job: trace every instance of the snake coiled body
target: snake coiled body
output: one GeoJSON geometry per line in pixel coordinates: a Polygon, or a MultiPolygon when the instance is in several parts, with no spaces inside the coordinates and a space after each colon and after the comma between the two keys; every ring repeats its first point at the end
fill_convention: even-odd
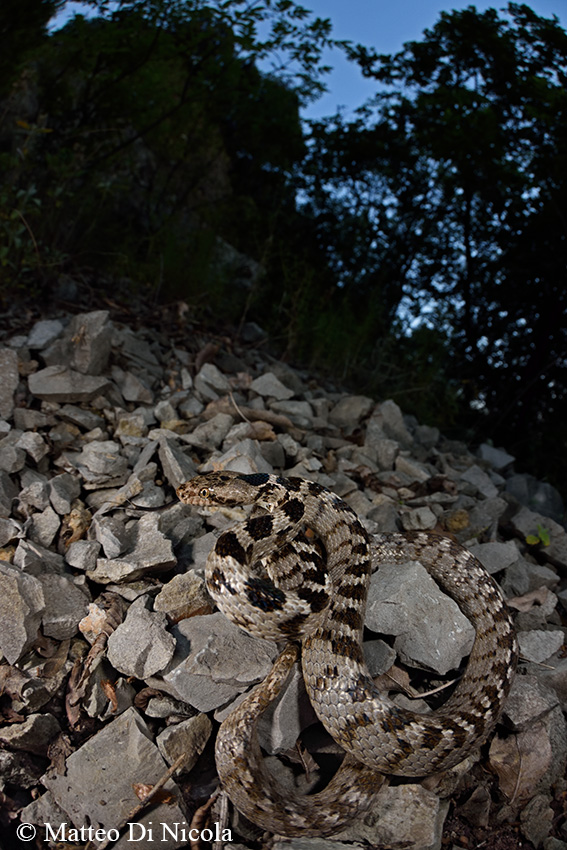
{"type": "Polygon", "coordinates": [[[221,726],[216,747],[217,768],[223,785],[232,801],[247,817],[269,831],[289,835],[330,834],[368,805],[388,774],[419,777],[454,766],[485,739],[495,725],[514,676],[517,648],[513,625],[499,589],[474,556],[446,537],[421,532],[368,536],[353,510],[335,494],[310,481],[265,474],[244,475],[228,471],[200,475],[177,489],[181,501],[199,505],[254,504],[265,510],[221,535],[207,561],[206,583],[219,608],[232,620],[256,636],[302,642],[302,669],[308,695],[322,724],[347,753],[339,771],[324,791],[309,797],[282,790],[264,766],[256,736],[258,716],[280,692],[298,650],[289,643],[266,680],[255,688],[221,726]],[[419,560],[454,600],[475,627],[476,637],[465,672],[448,701],[437,711],[423,715],[399,707],[375,686],[365,666],[361,647],[363,622],[372,564],[419,560]],[[302,534],[306,526],[318,537],[319,547],[302,534]]]}

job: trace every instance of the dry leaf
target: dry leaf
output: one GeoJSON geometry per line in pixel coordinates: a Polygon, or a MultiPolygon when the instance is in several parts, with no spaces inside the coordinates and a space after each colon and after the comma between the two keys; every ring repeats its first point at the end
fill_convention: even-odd
{"type": "Polygon", "coordinates": [[[92,518],[91,512],[86,509],[83,505],[79,503],[72,509],[70,513],[64,516],[61,527],[60,538],[67,548],[72,543],[82,538],[90,526],[92,518]]]}
{"type": "Polygon", "coordinates": [[[544,605],[551,593],[548,587],[543,586],[523,595],[507,599],[507,605],[521,612],[526,612],[530,610],[536,605],[544,605]]]}
{"type": "Polygon", "coordinates": [[[118,701],[116,695],[115,685],[109,680],[102,680],[100,684],[102,690],[105,695],[111,704],[112,712],[115,713],[118,709],[118,701]]]}
{"type": "MultiPolygon", "coordinates": [[[[164,803],[168,805],[174,805],[177,801],[175,795],[164,789],[160,789],[152,797],[152,801],[158,803],[164,803]]],[[[140,783],[134,783],[132,786],[134,792],[140,801],[143,802],[153,790],[154,786],[153,784],[140,783]]]]}
{"type": "Polygon", "coordinates": [[[505,738],[495,737],[492,742],[489,753],[489,764],[498,776],[501,790],[510,801],[525,801],[532,796],[539,781],[549,768],[552,758],[552,752],[549,737],[542,722],[516,735],[511,735],[505,738]]]}

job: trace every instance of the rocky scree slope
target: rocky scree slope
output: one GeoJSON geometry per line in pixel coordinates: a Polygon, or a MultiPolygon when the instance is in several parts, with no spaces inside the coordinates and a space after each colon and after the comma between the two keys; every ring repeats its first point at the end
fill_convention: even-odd
{"type": "MultiPolygon", "coordinates": [[[[37,322],[28,334],[7,338],[0,352],[0,819],[7,850],[18,823],[44,824],[97,825],[108,831],[130,820],[185,825],[216,788],[212,742],[216,728],[242,694],[266,676],[278,651],[274,643],[251,638],[216,612],[203,582],[205,558],[220,531],[243,516],[243,510],[209,511],[176,504],[154,513],[138,513],[128,502],[157,508],[173,498],[175,488],[198,472],[216,468],[303,476],[331,488],[353,507],[370,533],[419,529],[451,534],[474,553],[501,585],[516,615],[522,661],[504,716],[491,743],[449,773],[422,783],[396,782],[380,794],[373,811],[336,837],[338,847],[380,846],[439,849],[448,808],[474,839],[501,834],[546,850],[567,849],[567,827],[558,805],[565,796],[567,681],[565,630],[567,543],[560,498],[552,488],[514,471],[514,457],[485,444],[475,454],[402,413],[395,403],[333,391],[251,347],[206,346],[197,352],[174,346],[165,333],[112,324],[105,310],[37,322]],[[166,797],[135,817],[137,784],[152,785],[179,760],[181,764],[165,786],[166,797]]],[[[472,644],[473,628],[417,562],[404,569],[383,567],[374,574],[369,596],[364,651],[371,670],[422,691],[454,680],[472,644]]],[[[316,723],[297,669],[278,703],[261,722],[261,743],[280,781],[308,790],[337,763],[338,749],[316,723]]],[[[259,847],[259,832],[235,813],[227,824],[245,847],[259,847]]],[[[330,847],[329,839],[276,840],[275,847],[330,847]]],[[[428,711],[427,702],[401,694],[399,702],[428,711]]],[[[165,846],[182,847],[186,841],[169,837],[165,846]]],[[[135,846],[154,848],[146,835],[135,846]]],[[[124,834],[115,846],[131,847],[124,834]]]]}

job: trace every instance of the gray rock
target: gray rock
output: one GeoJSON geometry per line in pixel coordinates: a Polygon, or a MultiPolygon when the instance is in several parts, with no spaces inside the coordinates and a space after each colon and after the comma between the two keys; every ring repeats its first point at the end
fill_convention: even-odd
{"type": "MultiPolygon", "coordinates": [[[[163,776],[167,767],[157,748],[145,723],[136,710],[131,707],[106,726],[67,758],[65,773],[49,772],[41,780],[56,802],[67,814],[71,822],[78,825],[89,824],[108,830],[127,820],[138,801],[132,786],[142,781],[151,785],[163,776]]],[[[137,826],[132,838],[140,850],[155,850],[154,832],[149,831],[157,824],[169,824],[174,831],[174,823],[184,823],[187,818],[179,789],[172,779],[164,786],[177,802],[156,804],[136,819],[137,826]],[[145,836],[140,826],[146,827],[145,836]]],[[[128,829],[113,846],[119,850],[127,850],[132,846],[128,829]]],[[[185,841],[168,839],[167,846],[173,848],[184,846],[185,841]]]]}
{"type": "Polygon", "coordinates": [[[162,589],[154,601],[154,610],[166,614],[171,621],[176,622],[187,617],[197,614],[212,613],[213,603],[206,589],[205,581],[192,570],[173,577],[162,589]]]}
{"type": "Polygon", "coordinates": [[[461,474],[461,481],[465,481],[478,491],[484,498],[492,498],[498,495],[498,490],[489,477],[479,466],[473,465],[461,474]]]}
{"type": "Polygon", "coordinates": [[[45,547],[34,541],[23,539],[19,541],[18,546],[14,555],[14,564],[24,573],[37,576],[45,572],[51,572],[60,574],[64,572],[64,560],[62,556],[45,547]]]}
{"type": "Polygon", "coordinates": [[[178,641],[178,649],[169,667],[163,674],[163,683],[173,696],[191,705],[200,711],[209,711],[229,701],[252,684],[264,679],[271,668],[277,652],[276,645],[272,642],[251,637],[230,622],[220,613],[193,617],[180,623],[172,629],[178,641]]]}
{"type": "Polygon", "coordinates": [[[394,646],[404,660],[436,671],[442,674],[458,667],[462,658],[469,653],[474,639],[474,629],[458,608],[455,602],[444,595],[424,568],[417,562],[405,566],[383,564],[372,577],[369,593],[365,625],[376,632],[397,635],[394,646]]]}
{"type": "Polygon", "coordinates": [[[22,525],[17,521],[13,519],[0,517],[0,547],[4,547],[9,543],[18,538],[23,536],[22,525]]]}
{"type": "Polygon", "coordinates": [[[61,522],[57,513],[49,505],[40,513],[35,513],[32,517],[32,522],[29,534],[31,540],[43,546],[48,547],[50,546],[59,530],[61,522]]]}
{"type": "Polygon", "coordinates": [[[15,723],[0,728],[0,742],[9,749],[25,751],[45,756],[50,742],[61,730],[58,722],[52,714],[31,714],[22,723],[15,723]]]}
{"type": "Polygon", "coordinates": [[[62,333],[64,329],[63,323],[57,319],[51,319],[49,320],[43,320],[35,323],[27,339],[27,347],[33,350],[40,350],[46,347],[55,341],[62,333]]]}
{"type": "Polygon", "coordinates": [[[41,583],[35,578],[6,563],[0,562],[0,621],[2,625],[0,632],[0,648],[9,664],[15,664],[22,655],[37,640],[38,630],[45,607],[44,597],[41,583]]]}
{"type": "Polygon", "coordinates": [[[109,312],[102,310],[77,315],[71,320],[66,335],[68,342],[72,368],[86,375],[99,375],[106,369],[111,349],[112,335],[112,327],[109,321],[109,312]]]}
{"type": "Polygon", "coordinates": [[[266,372],[251,382],[250,389],[262,397],[272,398],[279,401],[291,398],[295,393],[287,387],[275,376],[273,372],[266,372]]]}
{"type": "Polygon", "coordinates": [[[75,425],[85,430],[90,431],[98,427],[104,428],[105,422],[104,418],[95,412],[91,410],[84,409],[72,404],[64,404],[57,413],[58,417],[75,425]]]}
{"type": "Polygon", "coordinates": [[[404,421],[402,413],[397,404],[391,400],[387,400],[379,405],[375,410],[367,424],[367,428],[365,444],[371,446],[375,445],[377,441],[386,438],[393,440],[404,448],[410,448],[413,443],[413,439],[404,421]]]}
{"type": "Polygon", "coordinates": [[[108,378],[85,375],[61,365],[52,365],[29,376],[28,381],[29,390],[33,395],[46,401],[55,402],[88,402],[105,391],[109,384],[108,378]]]}
{"type": "Polygon", "coordinates": [[[65,559],[69,565],[77,569],[88,571],[94,569],[98,558],[101,546],[98,541],[77,540],[71,543],[68,548],[65,555],[65,559]]]}
{"type": "Polygon", "coordinates": [[[175,638],[166,630],[167,622],[166,616],[158,612],[151,612],[146,608],[147,601],[146,597],[141,597],[132,603],[125,619],[110,636],[108,642],[108,658],[114,668],[128,676],[134,676],[139,679],[144,679],[164,669],[168,664],[173,656],[175,648],[175,638]]]}
{"type": "Polygon", "coordinates": [[[93,518],[89,532],[102,547],[104,555],[107,559],[114,559],[120,557],[129,547],[131,543],[130,537],[125,528],[123,516],[110,516],[97,514],[93,518]]]}
{"type": "Polygon", "coordinates": [[[532,630],[518,633],[518,641],[521,656],[530,661],[537,662],[544,662],[560,649],[564,642],[565,636],[563,630],[532,630]]]}
{"type": "Polygon", "coordinates": [[[429,507],[423,506],[402,514],[401,517],[402,525],[405,531],[424,530],[431,530],[437,525],[437,517],[429,507]]]}
{"type": "Polygon", "coordinates": [[[27,408],[18,407],[14,409],[14,427],[23,431],[40,429],[54,424],[54,417],[46,414],[38,410],[27,408]]]}
{"type": "Polygon", "coordinates": [[[194,767],[206,744],[212,732],[212,723],[206,714],[201,713],[195,716],[168,727],[156,737],[156,742],[160,752],[170,766],[182,755],[186,755],[186,761],[184,761],[179,771],[181,773],[187,773],[194,767]]]}
{"type": "Polygon", "coordinates": [[[507,468],[515,461],[515,457],[511,455],[502,448],[496,448],[488,444],[484,443],[479,446],[478,455],[481,459],[487,461],[495,469],[500,471],[507,468]]]}
{"type": "Polygon", "coordinates": [[[329,421],[334,425],[339,428],[350,430],[358,426],[362,419],[370,413],[375,404],[373,399],[363,396],[346,396],[339,401],[332,409],[329,413],[329,421]]]}
{"type": "Polygon", "coordinates": [[[26,454],[23,448],[16,447],[16,444],[21,436],[21,432],[15,430],[8,433],[4,438],[0,440],[0,469],[8,473],[16,473],[23,469],[26,458],[26,454]]]}
{"type": "Polygon", "coordinates": [[[0,419],[10,419],[13,413],[14,407],[14,394],[18,386],[19,381],[18,364],[18,357],[15,351],[7,348],[0,348],[0,419]]]}
{"type": "Polygon", "coordinates": [[[506,480],[506,491],[512,495],[521,504],[538,513],[551,518],[561,524],[565,521],[565,509],[560,493],[549,483],[540,481],[528,474],[516,474],[506,480]]]}
{"type": "Polygon", "coordinates": [[[194,382],[195,391],[206,401],[211,401],[217,399],[218,397],[229,393],[231,389],[229,381],[223,373],[213,363],[205,363],[201,368],[195,377],[194,382]]]}
{"type": "Polygon", "coordinates": [[[81,490],[80,481],[69,473],[63,473],[50,479],[49,484],[49,496],[51,504],[57,513],[63,516],[71,511],[72,502],[79,497],[81,490]]]}
{"type": "MultiPolygon", "coordinates": [[[[220,468],[247,474],[258,472],[264,472],[271,473],[273,470],[265,459],[257,442],[250,439],[245,439],[232,446],[216,460],[220,468]]],[[[288,470],[289,474],[294,474],[292,470],[288,470]]]]}
{"type": "Polygon", "coordinates": [[[307,401],[300,401],[289,400],[274,402],[270,404],[271,409],[278,413],[285,415],[298,427],[304,429],[311,429],[313,426],[313,410],[307,401]]]}
{"type": "Polygon", "coordinates": [[[33,460],[37,463],[48,453],[49,448],[40,434],[30,431],[25,433],[17,440],[16,447],[22,449],[31,456],[33,460]]]}
{"type": "Polygon", "coordinates": [[[158,572],[170,569],[175,566],[176,560],[173,553],[171,542],[161,532],[158,527],[158,516],[150,513],[141,517],[136,526],[136,533],[132,549],[122,557],[113,559],[98,558],[95,569],[89,572],[89,578],[100,583],[131,581],[138,579],[150,572],[158,572]]]}
{"type": "Polygon", "coordinates": [[[205,449],[211,450],[220,446],[230,430],[234,422],[233,417],[228,414],[218,413],[213,418],[198,426],[191,432],[183,435],[182,439],[190,445],[205,449]]]}
{"type": "Polygon", "coordinates": [[[518,550],[512,541],[506,542],[494,542],[478,544],[469,546],[469,550],[480,562],[491,575],[506,569],[518,560],[520,556],[518,550]]]}
{"type": "Polygon", "coordinates": [[[370,640],[363,643],[363,651],[366,664],[371,676],[374,677],[380,676],[392,667],[396,660],[396,652],[385,642],[381,640],[370,640]]]}
{"type": "Polygon", "coordinates": [[[344,830],[338,832],[336,837],[340,840],[366,842],[373,846],[408,847],[417,850],[440,850],[441,846],[443,824],[449,808],[449,801],[439,799],[436,795],[419,785],[408,784],[382,788],[372,808],[361,818],[344,830]]]}
{"type": "Polygon", "coordinates": [[[114,365],[111,370],[111,374],[113,379],[119,388],[122,395],[125,400],[130,402],[152,404],[153,402],[153,394],[149,386],[136,375],[129,371],[125,371],[114,365]]]}
{"type": "Polygon", "coordinates": [[[17,495],[18,491],[16,486],[6,471],[0,468],[0,516],[9,517],[11,513],[13,500],[17,495]]]}
{"type": "Polygon", "coordinates": [[[537,676],[530,675],[523,675],[515,678],[505,705],[503,715],[513,730],[520,732],[530,728],[549,713],[552,709],[558,705],[558,699],[555,693],[539,681],[537,676]]]}
{"type": "Polygon", "coordinates": [[[408,483],[419,482],[424,482],[431,478],[431,474],[425,465],[405,455],[399,455],[396,459],[394,467],[397,473],[404,476],[409,479],[408,483]]]}
{"type": "Polygon", "coordinates": [[[414,431],[414,437],[416,441],[427,449],[431,449],[439,442],[440,436],[439,428],[426,425],[418,425],[414,431]]]}
{"type": "Polygon", "coordinates": [[[85,616],[89,600],[85,593],[78,589],[70,577],[52,574],[44,574],[37,577],[42,586],[45,603],[45,611],[42,621],[44,634],[57,640],[63,640],[71,638],[77,633],[79,621],[85,616]]]}
{"type": "Polygon", "coordinates": [[[180,447],[172,440],[160,440],[159,456],[164,473],[170,485],[175,489],[195,475],[197,471],[194,463],[189,454],[180,447]]]}
{"type": "Polygon", "coordinates": [[[306,693],[302,674],[299,664],[294,664],[291,674],[282,691],[278,697],[260,717],[258,724],[258,738],[261,746],[266,752],[274,754],[283,752],[294,748],[302,731],[317,721],[317,717],[306,693]]]}

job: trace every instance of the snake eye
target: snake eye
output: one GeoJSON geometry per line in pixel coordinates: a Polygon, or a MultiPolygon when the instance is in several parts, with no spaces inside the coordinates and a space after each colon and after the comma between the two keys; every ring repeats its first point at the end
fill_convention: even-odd
{"type": "Polygon", "coordinates": [[[209,488],[203,487],[199,492],[199,494],[200,498],[204,499],[208,499],[210,494],[209,488]]]}

